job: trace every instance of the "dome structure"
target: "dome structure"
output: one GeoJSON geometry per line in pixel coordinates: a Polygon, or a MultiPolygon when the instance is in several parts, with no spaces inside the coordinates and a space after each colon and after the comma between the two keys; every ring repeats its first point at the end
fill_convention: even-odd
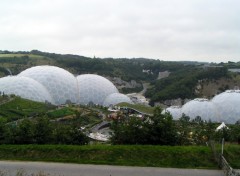
{"type": "Polygon", "coordinates": [[[212,99],[212,101],[218,108],[219,113],[221,114],[220,119],[223,123],[224,122],[228,124],[233,124],[240,120],[240,90],[228,90],[216,96],[212,99]]]}
{"type": "Polygon", "coordinates": [[[178,120],[181,116],[182,118],[182,111],[181,107],[177,106],[171,106],[167,108],[166,108],[164,112],[169,112],[172,116],[174,120],[178,120]]]}
{"type": "Polygon", "coordinates": [[[133,104],[133,103],[129,97],[123,94],[119,93],[115,93],[108,95],[103,103],[103,106],[108,107],[112,105],[114,106],[114,105],[125,102],[126,103],[128,103],[133,104]]]}
{"type": "Polygon", "coordinates": [[[200,116],[203,120],[207,120],[207,121],[211,119],[211,121],[215,121],[219,122],[220,118],[219,120],[220,115],[216,106],[216,105],[207,99],[200,98],[196,98],[196,99],[190,101],[185,104],[182,108],[182,113],[183,113],[188,116],[192,119],[197,118],[195,117],[200,116]]]}
{"type": "Polygon", "coordinates": [[[53,103],[53,100],[51,96],[45,87],[38,82],[32,79],[27,77],[15,76],[10,76],[6,77],[0,78],[0,91],[3,92],[8,95],[13,94],[21,97],[27,99],[40,102],[48,102],[53,103]]]}
{"type": "Polygon", "coordinates": [[[70,101],[73,103],[77,103],[78,99],[78,87],[76,79],[71,73],[61,68],[53,66],[35,66],[37,67],[32,67],[21,72],[18,76],[23,76],[31,78],[37,81],[43,85],[48,91],[52,97],[54,101],[54,104],[61,105],[59,104],[64,104],[68,101],[70,101]]]}
{"type": "Polygon", "coordinates": [[[118,93],[118,91],[116,87],[114,86],[112,82],[111,82],[107,79],[101,76],[92,74],[83,74],[85,75],[81,75],[77,76],[77,80],[79,89],[78,88],[79,98],[79,103],[85,105],[92,102],[92,103],[96,104],[103,105],[104,100],[106,99],[108,95],[115,93],[118,93]]]}

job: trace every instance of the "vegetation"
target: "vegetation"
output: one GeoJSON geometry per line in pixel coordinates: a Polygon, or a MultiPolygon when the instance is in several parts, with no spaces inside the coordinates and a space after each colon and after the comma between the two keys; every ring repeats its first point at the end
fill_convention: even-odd
{"type": "Polygon", "coordinates": [[[52,119],[54,119],[67,116],[71,115],[75,115],[75,111],[71,108],[66,107],[64,108],[63,108],[51,111],[47,113],[47,116],[52,119]]]}
{"type": "Polygon", "coordinates": [[[29,100],[23,99],[19,97],[13,96],[8,97],[7,95],[3,95],[5,96],[1,96],[0,100],[2,100],[2,104],[0,104],[0,118],[5,121],[8,122],[9,122],[20,119],[26,117],[32,117],[42,115],[48,111],[56,108],[55,107],[55,106],[49,104],[41,103],[29,100]]]}
{"type": "Polygon", "coordinates": [[[215,130],[219,124],[213,123],[210,121],[207,122],[202,120],[199,116],[192,120],[188,116],[184,115],[177,121],[173,121],[172,116],[168,113],[163,114],[161,109],[158,107],[154,109],[154,114],[151,116],[142,118],[132,116],[128,116],[128,114],[118,114],[118,118],[114,119],[111,128],[113,132],[111,139],[112,144],[129,144],[133,145],[140,144],[163,145],[205,145],[209,140],[213,140],[220,141],[223,137],[227,141],[232,142],[236,142],[240,143],[240,131],[239,124],[231,125],[230,124],[229,129],[225,128],[218,131],[215,130]]]}
{"type": "MultiPolygon", "coordinates": [[[[184,116],[178,121],[173,121],[170,114],[162,114],[161,109],[157,107],[154,111],[153,116],[146,117],[143,119],[122,115],[120,114],[118,119],[114,120],[111,127],[113,131],[113,135],[111,140],[112,146],[104,145],[91,146],[87,145],[89,141],[84,132],[79,129],[84,123],[77,120],[92,117],[92,122],[99,119],[97,111],[102,109],[99,107],[73,107],[75,106],[54,110],[50,110],[47,114],[33,118],[25,118],[14,123],[7,123],[1,117],[0,122],[0,159],[46,161],[102,164],[143,166],[172,167],[187,168],[216,168],[217,166],[214,162],[212,153],[208,147],[198,145],[204,145],[210,139],[218,140],[225,136],[226,141],[238,142],[240,133],[238,124],[229,126],[229,130],[224,129],[215,133],[216,124],[209,122],[205,122],[199,117],[191,121],[189,117],[184,116]],[[74,114],[74,118],[68,121],[59,121],[58,118],[69,116],[74,114]],[[172,146],[174,145],[182,145],[180,146],[172,146]]],[[[238,148],[230,147],[226,151],[226,155],[229,159],[230,163],[237,163],[233,167],[238,167],[239,160],[233,155],[238,155],[238,148]]],[[[25,106],[31,106],[24,100],[14,96],[12,100],[2,96],[2,101],[11,100],[5,103],[6,107],[17,107],[12,103],[15,99],[22,104],[20,107],[24,109],[25,106]]],[[[37,107],[38,104],[35,105],[31,107],[37,107]]]]}
{"type": "Polygon", "coordinates": [[[137,117],[125,117],[123,116],[114,121],[111,127],[113,131],[112,137],[111,138],[111,142],[114,144],[141,144],[164,145],[175,145],[177,140],[176,135],[177,137],[177,131],[176,131],[170,114],[162,114],[160,108],[156,108],[153,116],[148,117],[145,121],[137,117]]]}
{"type": "Polygon", "coordinates": [[[133,104],[125,103],[121,103],[116,106],[125,107],[132,108],[140,112],[147,114],[153,114],[154,110],[154,108],[152,107],[139,104],[133,104]]]}
{"type": "Polygon", "coordinates": [[[224,156],[227,160],[231,166],[232,167],[235,169],[240,169],[240,157],[239,159],[240,153],[240,147],[239,145],[227,144],[229,143],[225,144],[224,149],[224,156]]]}
{"type": "Polygon", "coordinates": [[[224,77],[228,77],[228,73],[227,68],[224,67],[208,68],[205,69],[194,66],[187,66],[189,67],[185,67],[178,71],[172,73],[169,77],[156,81],[152,84],[152,88],[148,89],[146,93],[147,97],[151,98],[151,102],[152,104],[157,101],[161,101],[169,99],[175,99],[179,98],[183,99],[188,98],[195,98],[197,95],[195,91],[196,86],[199,80],[215,80],[224,77]]]}
{"type": "Polygon", "coordinates": [[[64,145],[0,145],[0,160],[17,160],[40,161],[68,162],[74,163],[91,164],[125,165],[132,166],[142,166],[163,167],[186,168],[217,168],[217,166],[214,162],[213,156],[211,152],[210,148],[206,147],[194,146],[189,146],[181,147],[177,146],[173,147],[167,146],[159,146],[135,145],[137,146],[117,145],[112,146],[104,145],[80,146],[64,145]]]}
{"type": "Polygon", "coordinates": [[[33,120],[28,119],[24,119],[16,123],[13,123],[5,124],[0,121],[0,144],[78,144],[82,145],[88,143],[88,139],[84,133],[77,127],[73,125],[69,125],[58,123],[50,123],[49,119],[44,117],[40,117],[33,120]]]}

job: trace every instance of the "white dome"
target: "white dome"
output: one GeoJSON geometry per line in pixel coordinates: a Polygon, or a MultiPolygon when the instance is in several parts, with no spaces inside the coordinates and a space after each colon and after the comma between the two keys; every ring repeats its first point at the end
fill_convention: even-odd
{"type": "Polygon", "coordinates": [[[220,111],[221,117],[220,115],[220,120],[226,123],[231,124],[236,123],[236,121],[240,120],[240,90],[228,90],[216,96],[212,99],[212,101],[218,108],[219,113],[220,111]]]}
{"type": "Polygon", "coordinates": [[[181,116],[182,118],[182,111],[181,107],[177,106],[171,106],[167,108],[166,109],[164,112],[169,112],[172,116],[174,120],[178,120],[181,116]]]}
{"type": "Polygon", "coordinates": [[[92,74],[83,74],[85,75],[81,75],[77,76],[77,80],[79,88],[79,103],[82,104],[87,104],[91,102],[95,104],[103,105],[103,103],[107,96],[113,93],[118,93],[118,91],[116,87],[114,86],[112,82],[111,82],[107,79],[101,76],[92,74]]]}
{"type": "Polygon", "coordinates": [[[23,98],[31,100],[40,102],[44,102],[46,101],[52,103],[53,103],[53,100],[51,96],[44,86],[42,85],[38,82],[32,79],[27,77],[13,76],[10,76],[6,77],[0,78],[0,91],[5,93],[6,94],[11,95],[9,94],[14,94],[23,98]]]}
{"type": "Polygon", "coordinates": [[[129,97],[123,94],[119,93],[114,93],[109,95],[108,95],[103,104],[103,106],[107,107],[111,105],[115,105],[120,103],[124,103],[122,102],[133,104],[133,103],[129,97]]]}
{"type": "Polygon", "coordinates": [[[214,103],[213,103],[207,99],[206,99],[199,98],[192,100],[186,103],[182,108],[182,113],[183,113],[188,116],[192,119],[197,118],[195,117],[200,116],[203,120],[207,120],[207,121],[211,119],[211,121],[215,121],[219,122],[220,119],[219,118],[220,114],[219,116],[218,110],[214,103]]]}
{"type": "Polygon", "coordinates": [[[37,66],[25,70],[20,73],[19,76],[25,76],[33,79],[44,85],[51,95],[56,105],[63,104],[67,103],[65,102],[70,100],[71,102],[76,103],[78,99],[77,89],[78,89],[76,78],[70,73],[67,71],[61,68],[53,66],[37,66]]]}

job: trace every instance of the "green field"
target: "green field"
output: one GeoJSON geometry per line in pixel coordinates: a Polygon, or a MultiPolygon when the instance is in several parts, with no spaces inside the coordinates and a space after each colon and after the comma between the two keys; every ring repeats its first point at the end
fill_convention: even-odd
{"type": "Polygon", "coordinates": [[[52,119],[58,118],[70,115],[74,115],[75,113],[73,110],[73,109],[66,107],[64,108],[55,110],[47,113],[48,117],[50,117],[52,119]]]}
{"type": "Polygon", "coordinates": [[[118,106],[123,107],[127,107],[135,109],[143,113],[149,114],[153,114],[154,110],[154,108],[153,107],[137,104],[133,104],[125,103],[121,103],[119,104],[118,105],[118,106]]]}
{"type": "Polygon", "coordinates": [[[43,113],[43,114],[49,110],[54,109],[55,109],[55,106],[46,104],[44,103],[36,102],[29,100],[23,99],[19,97],[13,97],[10,101],[1,105],[0,106],[0,117],[6,119],[6,121],[10,121],[19,119],[21,118],[33,116],[43,113]]]}
{"type": "MultiPolygon", "coordinates": [[[[224,147],[224,156],[231,166],[232,167],[235,169],[240,169],[240,145],[226,144],[224,147]]],[[[220,151],[220,146],[219,149],[220,151]]]]}
{"type": "Polygon", "coordinates": [[[132,166],[142,166],[161,167],[184,168],[204,168],[217,169],[217,164],[214,162],[213,155],[209,147],[199,146],[147,146],[139,145],[129,146],[125,145],[125,146],[118,145],[114,146],[104,145],[90,145],[83,146],[61,145],[0,145],[0,160],[15,160],[38,161],[66,162],[72,163],[93,164],[121,165],[132,166]]]}

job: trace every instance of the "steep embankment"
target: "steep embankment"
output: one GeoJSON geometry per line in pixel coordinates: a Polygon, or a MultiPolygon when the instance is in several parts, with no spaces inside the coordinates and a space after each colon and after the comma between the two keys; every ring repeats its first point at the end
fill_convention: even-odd
{"type": "Polygon", "coordinates": [[[148,146],[144,145],[122,146],[95,145],[89,146],[53,145],[0,145],[0,160],[15,160],[38,161],[43,161],[66,162],[72,163],[97,164],[139,166],[167,167],[178,168],[217,168],[217,164],[214,162],[213,155],[209,147],[197,146],[148,146]]]}

